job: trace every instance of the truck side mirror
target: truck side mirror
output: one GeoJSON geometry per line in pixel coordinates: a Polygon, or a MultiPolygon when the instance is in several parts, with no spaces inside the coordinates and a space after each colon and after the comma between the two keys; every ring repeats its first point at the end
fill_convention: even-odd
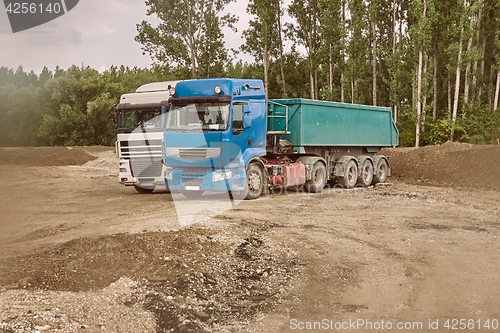
{"type": "Polygon", "coordinates": [[[113,115],[114,124],[114,128],[117,129],[118,127],[118,111],[115,111],[113,115]]]}
{"type": "Polygon", "coordinates": [[[250,108],[248,104],[244,104],[243,107],[243,127],[244,129],[251,128],[252,119],[250,113],[250,108]]]}

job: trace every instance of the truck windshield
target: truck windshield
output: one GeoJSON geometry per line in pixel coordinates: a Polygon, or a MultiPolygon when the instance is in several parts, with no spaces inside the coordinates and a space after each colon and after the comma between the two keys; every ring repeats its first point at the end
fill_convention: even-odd
{"type": "Polygon", "coordinates": [[[159,132],[163,130],[160,125],[161,117],[161,108],[150,108],[148,109],[127,109],[118,111],[118,131],[122,133],[127,133],[139,131],[142,132],[159,132]]]}
{"type": "Polygon", "coordinates": [[[165,127],[166,131],[174,131],[178,130],[183,131],[222,131],[228,129],[229,113],[229,103],[223,102],[216,102],[212,103],[199,103],[184,105],[171,105],[170,109],[167,113],[165,127]]]}

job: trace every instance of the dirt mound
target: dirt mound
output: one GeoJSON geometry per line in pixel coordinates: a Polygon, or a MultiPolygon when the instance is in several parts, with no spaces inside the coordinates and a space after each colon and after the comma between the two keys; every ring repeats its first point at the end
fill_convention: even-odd
{"type": "Polygon", "coordinates": [[[137,306],[155,314],[159,333],[176,328],[175,332],[210,332],[209,324],[225,324],[229,318],[247,319],[265,308],[272,308],[278,301],[278,296],[284,291],[283,286],[293,284],[291,280],[300,274],[300,267],[292,250],[280,247],[259,234],[228,237],[227,232],[219,233],[207,229],[189,228],[174,232],[163,232],[132,234],[119,234],[95,238],[79,238],[34,255],[13,257],[0,262],[1,271],[10,273],[0,275],[0,286],[5,286],[9,289],[67,291],[78,292],[95,291],[115,283],[121,276],[138,282],[134,295],[126,300],[127,306],[137,306]]]}
{"type": "Polygon", "coordinates": [[[392,176],[404,182],[445,186],[464,187],[470,187],[474,188],[500,190],[500,146],[481,146],[462,143],[447,142],[441,145],[416,148],[405,148],[383,149],[381,153],[389,156],[392,170],[392,176]]]}
{"type": "Polygon", "coordinates": [[[88,152],[97,152],[103,149],[110,150],[110,147],[16,147],[14,148],[0,148],[0,164],[35,166],[57,166],[78,165],[82,165],[97,158],[88,152]]]}

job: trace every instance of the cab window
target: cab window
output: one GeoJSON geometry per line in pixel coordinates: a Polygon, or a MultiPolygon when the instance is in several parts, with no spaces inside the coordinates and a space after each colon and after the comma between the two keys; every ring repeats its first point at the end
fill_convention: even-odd
{"type": "Polygon", "coordinates": [[[243,124],[243,105],[246,103],[235,103],[233,106],[233,132],[240,132],[244,129],[243,124]]]}

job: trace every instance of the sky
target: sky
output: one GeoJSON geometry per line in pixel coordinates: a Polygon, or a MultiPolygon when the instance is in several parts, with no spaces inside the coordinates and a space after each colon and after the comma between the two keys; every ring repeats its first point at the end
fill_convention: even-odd
{"type": "MultiPolygon", "coordinates": [[[[58,66],[64,70],[73,65],[89,67],[102,71],[108,69],[111,65],[146,68],[150,66],[151,60],[148,55],[142,55],[141,44],[133,40],[137,34],[136,25],[144,20],[151,22],[158,22],[146,15],[147,7],[144,0],[80,0],[76,7],[54,20],[33,28],[16,33],[12,33],[5,7],[0,3],[0,66],[16,69],[21,65],[26,73],[32,70],[38,75],[46,65],[52,71],[58,66]]],[[[238,48],[243,42],[241,35],[242,31],[248,27],[248,17],[246,13],[247,0],[237,0],[237,3],[231,3],[227,10],[241,18],[237,25],[238,30],[236,34],[224,29],[226,48],[238,48]]],[[[252,58],[247,55],[242,55],[241,60],[251,62],[252,58]]]]}

